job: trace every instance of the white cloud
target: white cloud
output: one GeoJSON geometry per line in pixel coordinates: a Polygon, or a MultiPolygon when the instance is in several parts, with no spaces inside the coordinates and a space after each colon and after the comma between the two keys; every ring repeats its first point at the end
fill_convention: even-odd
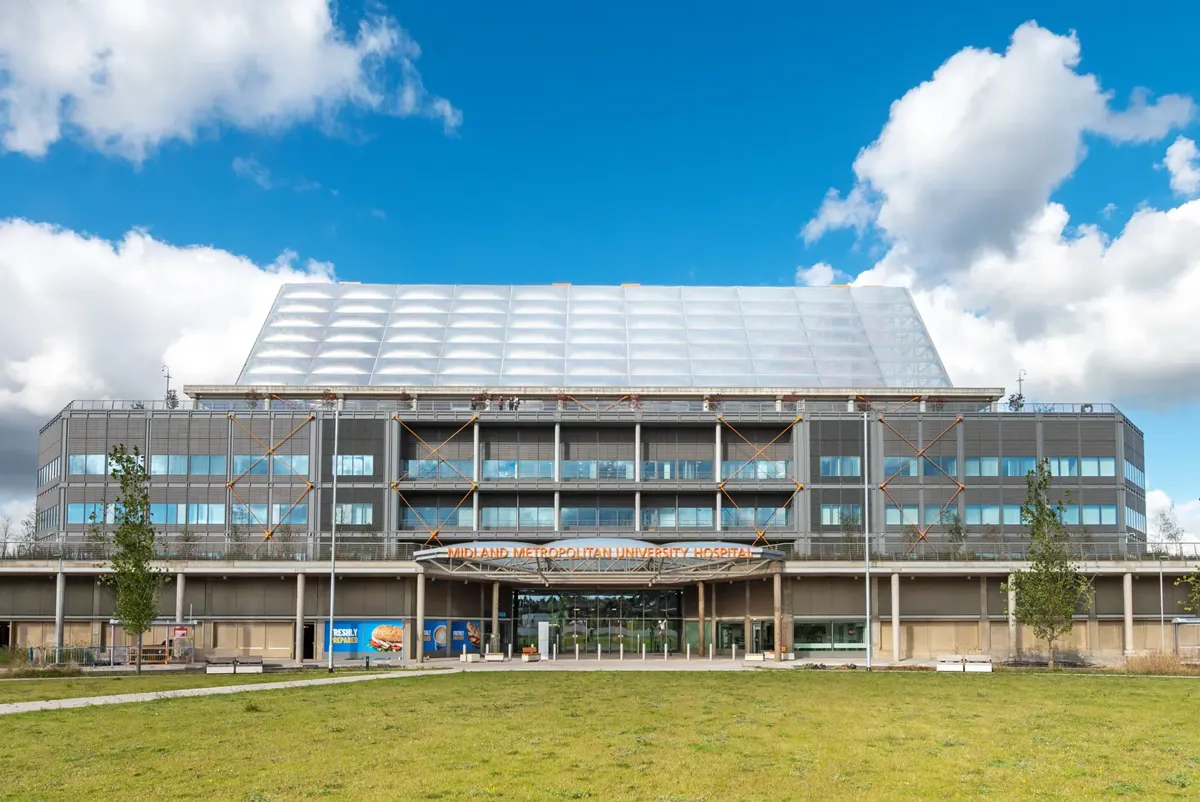
{"type": "Polygon", "coordinates": [[[210,127],[227,125],[250,130],[279,128],[300,120],[326,119],[347,105],[400,116],[421,116],[439,120],[448,132],[460,126],[462,115],[448,100],[427,93],[415,63],[421,53],[418,44],[390,17],[367,17],[352,36],[337,27],[333,0],[173,0],[161,3],[124,3],[95,0],[42,0],[0,4],[0,141],[5,149],[38,157],[64,136],[75,136],[101,150],[137,161],[166,140],[191,141],[210,127]]]}
{"type": "Polygon", "coordinates": [[[1170,184],[1172,191],[1181,196],[1193,196],[1200,190],[1200,151],[1194,141],[1180,135],[1167,149],[1165,158],[1161,165],[1168,170],[1170,177],[1170,184]]]}
{"type": "Polygon", "coordinates": [[[798,267],[795,276],[795,280],[797,284],[815,287],[828,286],[832,284],[837,276],[843,275],[826,263],[820,262],[810,267],[798,267]]]}
{"type": "Polygon", "coordinates": [[[1105,219],[1110,219],[1113,213],[1117,212],[1117,207],[1115,203],[1109,202],[1101,209],[1100,215],[1105,219]]]}
{"type": "Polygon", "coordinates": [[[235,157],[232,162],[232,168],[235,174],[251,180],[263,189],[270,189],[272,185],[272,179],[270,171],[253,157],[235,157]]]}
{"type": "Polygon", "coordinates": [[[245,258],[207,246],[175,247],[138,230],[114,242],[24,220],[0,221],[0,416],[21,411],[48,418],[74,398],[153,398],[162,394],[161,366],[166,363],[180,380],[192,383],[233,383],[280,285],[288,281],[329,281],[333,275],[329,265],[312,261],[299,268],[290,252],[262,267],[245,258]]]}
{"type": "Polygon", "coordinates": [[[844,200],[836,189],[828,190],[816,217],[805,225],[801,233],[806,243],[814,242],[829,231],[841,228],[854,228],[860,235],[871,222],[877,212],[868,199],[866,190],[861,186],[855,186],[844,200]]]}
{"type": "Polygon", "coordinates": [[[1081,401],[1132,400],[1162,404],[1193,397],[1200,389],[1200,200],[1163,210],[1141,207],[1114,239],[1093,226],[1071,226],[1069,213],[1050,196],[1084,156],[1083,137],[1089,131],[1125,141],[1161,135],[1191,115],[1192,101],[1171,95],[1151,106],[1140,93],[1126,112],[1113,111],[1096,78],[1078,73],[1079,41],[1028,24],[1018,28],[1006,54],[967,49],[950,58],[931,78],[896,102],[879,137],[861,152],[854,165],[860,188],[878,198],[874,224],[890,249],[857,283],[909,285],[954,382],[966,386],[1013,386],[1020,369],[1028,371],[1026,394],[1039,400],[1081,401]]]}
{"type": "Polygon", "coordinates": [[[951,57],[926,81],[892,104],[889,120],[877,139],[861,151],[853,165],[857,181],[846,202],[828,194],[816,218],[804,229],[818,234],[838,224],[861,226],[861,220],[845,213],[844,206],[857,193],[877,199],[878,209],[872,222],[889,242],[902,242],[926,272],[949,273],[967,264],[983,250],[1011,250],[1018,236],[1040,213],[1052,191],[1071,174],[1084,155],[1083,136],[1092,131],[1122,142],[1158,138],[1192,118],[1192,100],[1170,95],[1153,104],[1140,92],[1126,111],[1115,111],[1094,76],[1077,72],[1081,43],[1073,36],[1058,36],[1029,22],[1017,29],[1005,54],[968,47],[951,57]]]}

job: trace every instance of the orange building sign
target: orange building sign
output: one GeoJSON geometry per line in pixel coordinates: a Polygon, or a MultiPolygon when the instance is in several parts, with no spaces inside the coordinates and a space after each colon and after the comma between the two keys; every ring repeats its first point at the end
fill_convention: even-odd
{"type": "Polygon", "coordinates": [[[605,546],[601,547],[583,546],[530,546],[478,546],[446,547],[446,554],[451,559],[474,560],[527,559],[574,560],[603,559],[634,560],[661,559],[694,559],[711,560],[754,559],[757,550],[749,546],[726,545],[690,547],[662,546],[605,546]]]}

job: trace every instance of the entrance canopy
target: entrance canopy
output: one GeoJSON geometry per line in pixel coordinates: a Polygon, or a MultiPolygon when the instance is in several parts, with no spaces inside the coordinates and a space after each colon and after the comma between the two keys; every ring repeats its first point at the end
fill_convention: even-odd
{"type": "Polygon", "coordinates": [[[413,558],[431,572],[525,584],[558,585],[631,585],[676,584],[724,578],[742,578],[768,572],[771,563],[785,559],[783,553],[772,549],[735,543],[704,541],[658,544],[618,538],[590,538],[539,544],[503,541],[466,543],[417,551],[413,558]]]}

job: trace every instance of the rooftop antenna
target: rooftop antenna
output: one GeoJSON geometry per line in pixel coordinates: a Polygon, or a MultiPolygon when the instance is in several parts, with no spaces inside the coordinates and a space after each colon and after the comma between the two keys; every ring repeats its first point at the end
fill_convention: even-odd
{"type": "Polygon", "coordinates": [[[169,366],[163,365],[161,372],[165,376],[166,384],[166,394],[169,395],[171,390],[170,382],[172,377],[169,370],[169,366]]]}
{"type": "Polygon", "coordinates": [[[167,409],[172,410],[177,409],[179,405],[178,397],[176,393],[171,387],[171,375],[168,366],[164,365],[161,372],[165,376],[166,388],[164,399],[165,405],[167,409]]]}

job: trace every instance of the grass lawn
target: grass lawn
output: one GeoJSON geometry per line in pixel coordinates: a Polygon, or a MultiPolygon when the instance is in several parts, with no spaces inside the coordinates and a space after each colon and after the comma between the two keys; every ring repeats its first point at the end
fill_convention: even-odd
{"type": "Polygon", "coordinates": [[[24,714],[0,720],[0,795],[23,798],[105,798],[120,793],[199,799],[275,800],[320,797],[356,799],[535,799],[656,800],[966,798],[1194,797],[1200,790],[1200,683],[1194,680],[1035,675],[763,671],[730,673],[620,673],[481,672],[197,699],[163,700],[137,705],[24,714]]]}
{"type": "MultiPolygon", "coordinates": [[[[94,696],[163,691],[190,688],[328,678],[330,674],[319,670],[272,672],[261,674],[216,674],[174,672],[168,673],[146,673],[141,676],[131,675],[90,675],[79,677],[40,679],[21,679],[0,681],[0,704],[94,696]]],[[[334,676],[348,676],[365,672],[340,669],[334,676]]]]}

